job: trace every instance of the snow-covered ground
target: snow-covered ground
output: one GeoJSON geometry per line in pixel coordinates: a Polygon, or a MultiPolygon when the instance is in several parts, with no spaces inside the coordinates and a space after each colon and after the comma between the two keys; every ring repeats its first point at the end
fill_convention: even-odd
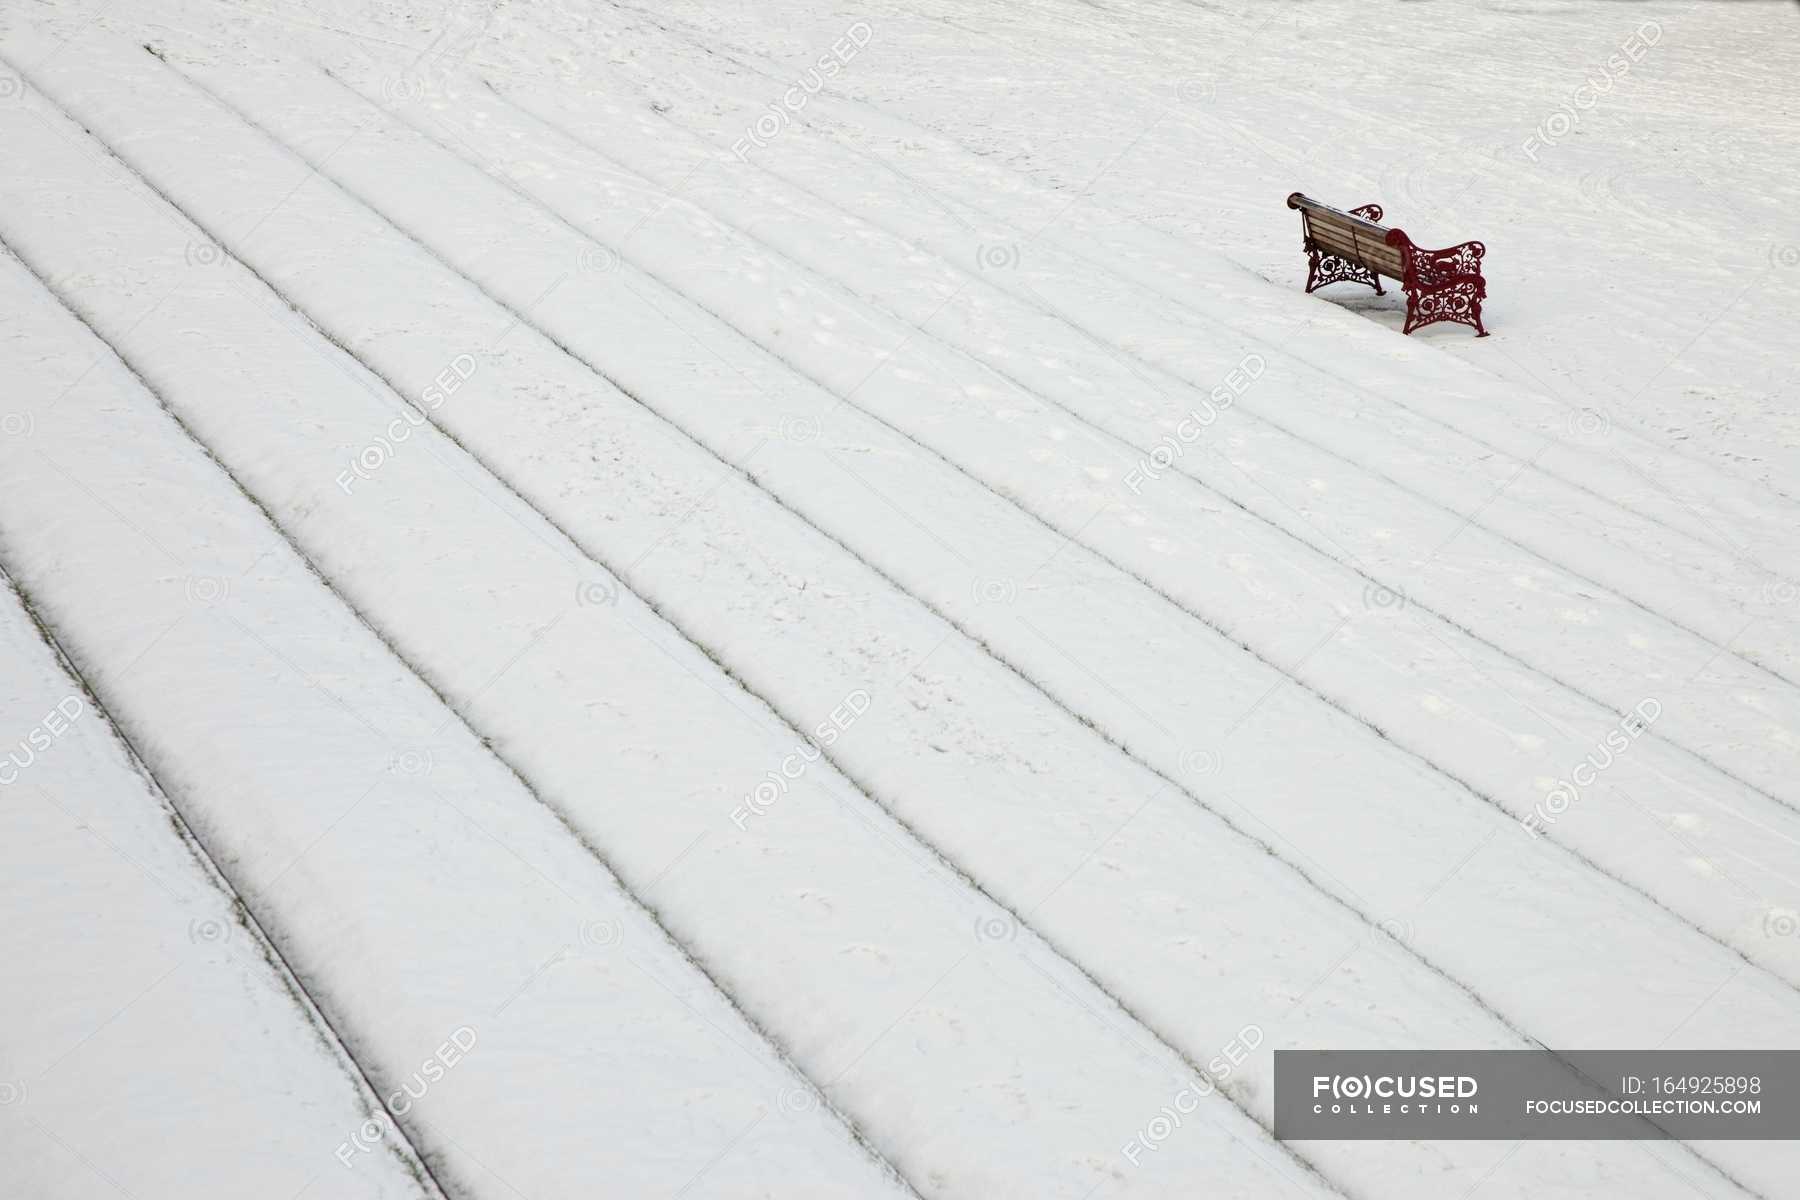
{"type": "Polygon", "coordinates": [[[1280,1048],[1790,1048],[1800,1044],[1800,445],[1792,326],[1800,308],[1796,15],[1791,5],[968,3],[795,4],[150,0],[0,7],[0,891],[0,1196],[739,1197],[1800,1196],[1796,1143],[1275,1142],[1270,1056],[1280,1048]],[[1375,202],[1424,244],[1486,240],[1490,339],[1447,325],[1400,338],[1398,295],[1305,294],[1293,189],[1344,205],[1375,202]]]}

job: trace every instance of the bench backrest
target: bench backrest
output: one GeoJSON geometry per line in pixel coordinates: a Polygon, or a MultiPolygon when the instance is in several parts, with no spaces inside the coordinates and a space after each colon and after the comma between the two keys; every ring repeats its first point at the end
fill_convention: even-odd
{"type": "Polygon", "coordinates": [[[1296,192],[1288,197],[1287,206],[1300,211],[1306,238],[1326,252],[1370,268],[1395,279],[1404,279],[1404,257],[1400,247],[1388,244],[1388,236],[1391,230],[1370,220],[1321,203],[1296,192]]]}

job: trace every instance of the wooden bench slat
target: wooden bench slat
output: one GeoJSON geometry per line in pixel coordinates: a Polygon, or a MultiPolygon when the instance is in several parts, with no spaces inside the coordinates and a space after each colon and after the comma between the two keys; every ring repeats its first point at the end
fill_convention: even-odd
{"type": "Polygon", "coordinates": [[[1397,280],[1403,276],[1403,260],[1398,250],[1381,243],[1371,244],[1359,237],[1354,243],[1348,235],[1314,225],[1311,235],[1313,241],[1330,252],[1363,265],[1373,267],[1397,280]]]}

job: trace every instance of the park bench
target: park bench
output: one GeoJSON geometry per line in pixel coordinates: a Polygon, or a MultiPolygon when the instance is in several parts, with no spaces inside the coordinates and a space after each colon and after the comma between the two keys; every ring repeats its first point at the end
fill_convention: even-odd
{"type": "Polygon", "coordinates": [[[1481,305],[1486,292],[1480,264],[1486,249],[1479,240],[1439,250],[1420,249],[1402,230],[1381,226],[1382,210],[1378,205],[1366,205],[1346,212],[1323,204],[1297,192],[1288,196],[1287,205],[1301,212],[1305,249],[1309,255],[1308,293],[1333,282],[1357,282],[1372,286],[1377,294],[1385,294],[1379,278],[1384,275],[1400,282],[1408,300],[1403,334],[1436,322],[1449,321],[1473,326],[1481,337],[1488,336],[1481,319],[1481,305]]]}

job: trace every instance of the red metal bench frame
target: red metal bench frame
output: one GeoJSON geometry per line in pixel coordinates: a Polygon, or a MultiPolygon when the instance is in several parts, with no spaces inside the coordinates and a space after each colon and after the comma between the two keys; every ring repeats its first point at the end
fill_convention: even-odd
{"type": "MultiPolygon", "coordinates": [[[[1403,334],[1440,321],[1472,326],[1480,337],[1489,336],[1482,323],[1481,306],[1487,290],[1480,269],[1486,246],[1476,240],[1437,250],[1420,248],[1400,229],[1384,229],[1384,243],[1398,251],[1403,270],[1398,277],[1408,299],[1403,334]]],[[[1309,258],[1307,294],[1331,283],[1352,282],[1370,285],[1378,295],[1385,294],[1379,279],[1383,271],[1371,263],[1345,257],[1313,240],[1307,214],[1302,210],[1304,246],[1309,258]]],[[[1382,219],[1382,207],[1372,204],[1349,210],[1349,215],[1377,225],[1382,219]]],[[[1288,208],[1301,209],[1301,201],[1323,210],[1331,208],[1296,192],[1288,197],[1288,208]]],[[[1351,226],[1352,250],[1356,245],[1356,230],[1351,226]]]]}

